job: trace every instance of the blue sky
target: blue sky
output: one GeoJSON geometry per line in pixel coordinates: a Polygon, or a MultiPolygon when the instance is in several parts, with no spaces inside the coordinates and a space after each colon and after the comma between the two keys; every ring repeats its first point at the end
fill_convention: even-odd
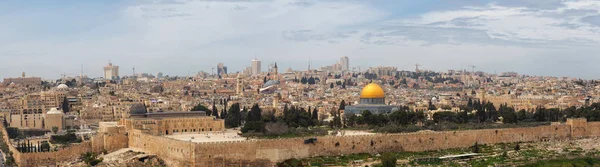
{"type": "Polygon", "coordinates": [[[19,76],[22,70],[31,75],[57,79],[61,74],[78,75],[82,64],[86,75],[97,77],[102,75],[102,67],[111,61],[121,67],[121,74],[131,75],[131,68],[135,67],[136,71],[152,73],[161,72],[172,75],[184,75],[201,71],[208,71],[219,62],[225,63],[231,71],[238,71],[249,65],[255,54],[265,65],[276,61],[280,68],[306,69],[308,60],[312,60],[314,66],[332,65],[343,56],[348,56],[352,67],[393,66],[406,70],[413,70],[415,63],[423,64],[422,68],[439,71],[464,68],[469,65],[476,65],[478,70],[489,72],[516,71],[524,74],[577,77],[581,78],[598,79],[600,67],[595,64],[600,61],[600,1],[590,0],[505,0],[501,1],[483,0],[310,0],[144,0],[132,1],[110,0],[65,0],[61,1],[23,0],[5,0],[0,2],[0,56],[4,61],[0,62],[0,77],[19,76]]]}

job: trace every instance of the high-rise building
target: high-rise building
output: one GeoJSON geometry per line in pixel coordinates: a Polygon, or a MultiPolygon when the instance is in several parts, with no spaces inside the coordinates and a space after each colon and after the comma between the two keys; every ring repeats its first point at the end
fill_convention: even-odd
{"type": "Polygon", "coordinates": [[[158,72],[156,76],[159,80],[160,79],[163,78],[163,73],[162,72],[158,72]]]}
{"type": "Polygon", "coordinates": [[[253,76],[259,75],[261,72],[261,61],[259,60],[255,60],[257,59],[253,60],[252,61],[251,67],[252,71],[251,71],[253,76]]]}
{"type": "Polygon", "coordinates": [[[348,71],[349,69],[349,58],[346,56],[345,56],[340,59],[341,69],[343,71],[348,71]]]}
{"type": "Polygon", "coordinates": [[[104,67],[104,78],[107,79],[114,80],[119,78],[119,66],[113,66],[113,64],[109,62],[108,66],[104,67]]]}
{"type": "Polygon", "coordinates": [[[223,65],[225,64],[222,63],[218,63],[217,68],[217,75],[222,75],[227,74],[227,67],[223,65]]]}

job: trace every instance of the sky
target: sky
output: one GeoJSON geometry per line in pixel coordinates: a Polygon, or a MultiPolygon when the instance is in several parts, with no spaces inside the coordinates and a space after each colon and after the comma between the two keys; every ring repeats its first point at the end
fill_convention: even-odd
{"type": "Polygon", "coordinates": [[[288,69],[306,70],[310,59],[314,68],[334,64],[343,56],[349,56],[351,67],[364,69],[374,66],[393,66],[401,70],[414,70],[416,64],[422,64],[421,68],[437,71],[468,69],[473,65],[478,70],[493,73],[512,71],[530,75],[561,76],[590,79],[600,79],[600,10],[600,0],[498,0],[247,0],[63,0],[59,1],[41,0],[1,0],[0,7],[0,77],[18,77],[24,70],[28,76],[39,76],[45,78],[59,78],[62,74],[79,76],[82,65],[84,74],[93,77],[100,77],[109,61],[120,66],[120,75],[131,75],[133,66],[139,72],[155,73],[160,72],[170,75],[192,75],[200,71],[210,72],[219,62],[225,63],[229,72],[240,71],[250,65],[250,60],[256,58],[262,61],[264,71],[268,64],[277,62],[280,71],[288,69]]]}

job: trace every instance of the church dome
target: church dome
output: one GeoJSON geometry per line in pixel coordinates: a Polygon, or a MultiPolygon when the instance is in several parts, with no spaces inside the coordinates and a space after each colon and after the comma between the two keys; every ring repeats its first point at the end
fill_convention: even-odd
{"type": "Polygon", "coordinates": [[[49,111],[45,114],[62,114],[64,113],[56,108],[51,108],[50,111],[49,111]]]}
{"type": "Polygon", "coordinates": [[[146,107],[142,104],[138,103],[137,104],[133,104],[130,108],[130,115],[143,115],[147,113],[146,107]]]}
{"type": "Polygon", "coordinates": [[[57,89],[68,89],[69,87],[65,84],[61,84],[57,86],[57,89]]]}
{"type": "Polygon", "coordinates": [[[385,95],[383,90],[379,85],[374,83],[370,83],[364,87],[361,93],[360,98],[366,99],[379,98],[385,98],[385,95]]]}

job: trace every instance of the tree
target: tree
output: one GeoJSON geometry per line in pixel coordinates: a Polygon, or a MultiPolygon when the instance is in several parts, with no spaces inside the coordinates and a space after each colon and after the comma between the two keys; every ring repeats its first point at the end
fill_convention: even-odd
{"type": "Polygon", "coordinates": [[[382,166],[385,167],[396,167],[397,161],[397,157],[392,153],[384,153],[381,158],[382,166]]]}
{"type": "Polygon", "coordinates": [[[227,112],[225,108],[223,108],[220,115],[221,119],[226,119],[227,117],[227,112]]]}
{"type": "Polygon", "coordinates": [[[502,111],[503,123],[507,124],[510,123],[517,123],[518,120],[517,115],[514,111],[504,111],[503,113],[502,111]]]}
{"type": "Polygon", "coordinates": [[[310,119],[317,121],[318,121],[318,111],[316,107],[313,109],[313,111],[311,116],[312,118],[310,119]]]}
{"type": "Polygon", "coordinates": [[[332,82],[330,85],[331,90],[332,89],[334,88],[334,84],[332,82]]]}
{"type": "Polygon", "coordinates": [[[191,111],[206,111],[208,116],[209,115],[211,114],[209,114],[210,110],[208,108],[200,103],[198,104],[191,109],[191,111]]]}
{"type": "Polygon", "coordinates": [[[225,125],[230,128],[235,127],[239,127],[241,124],[241,115],[239,103],[234,103],[229,109],[228,113],[224,119],[225,119],[225,125]]]}
{"type": "Polygon", "coordinates": [[[518,142],[515,146],[514,150],[516,151],[520,151],[520,145],[518,142]]]}
{"type": "Polygon", "coordinates": [[[341,128],[342,126],[341,120],[340,113],[339,111],[333,111],[335,112],[334,115],[333,122],[331,123],[332,127],[337,128],[341,128]]]}
{"type": "Polygon", "coordinates": [[[480,151],[479,145],[478,142],[475,142],[475,143],[472,148],[473,149],[473,153],[479,153],[480,151]]]}
{"type": "Polygon", "coordinates": [[[70,112],[69,102],[67,98],[68,97],[64,97],[62,104],[62,109],[64,113],[66,113],[70,112]]]}
{"type": "Polygon", "coordinates": [[[343,99],[340,103],[339,108],[339,110],[345,110],[346,103],[343,99]]]}
{"type": "Polygon", "coordinates": [[[265,130],[265,124],[261,117],[262,117],[262,112],[258,104],[254,104],[248,113],[247,117],[246,118],[246,122],[244,125],[244,126],[241,131],[243,132],[241,133],[254,132],[264,132],[265,130]]]}
{"type": "Polygon", "coordinates": [[[218,110],[216,106],[216,103],[213,99],[213,103],[211,115],[213,115],[217,118],[219,118],[218,110]]]}
{"type": "Polygon", "coordinates": [[[433,116],[434,122],[438,123],[445,122],[449,122],[458,123],[458,119],[456,118],[456,114],[453,112],[435,112],[433,116]]]}
{"type": "Polygon", "coordinates": [[[56,134],[58,132],[59,128],[55,126],[53,126],[52,129],[53,134],[56,134]]]}
{"type": "Polygon", "coordinates": [[[437,107],[434,105],[433,104],[431,100],[430,100],[428,104],[428,110],[437,110],[437,107]]]}
{"type": "Polygon", "coordinates": [[[468,100],[467,107],[473,107],[473,102],[472,98],[469,98],[468,100]]]}
{"type": "Polygon", "coordinates": [[[104,160],[102,158],[98,159],[96,154],[91,152],[86,152],[88,153],[82,154],[81,159],[83,159],[83,160],[87,165],[91,166],[95,166],[104,160]]]}
{"type": "Polygon", "coordinates": [[[315,78],[311,76],[307,81],[308,84],[312,85],[316,84],[316,79],[315,78]]]}

